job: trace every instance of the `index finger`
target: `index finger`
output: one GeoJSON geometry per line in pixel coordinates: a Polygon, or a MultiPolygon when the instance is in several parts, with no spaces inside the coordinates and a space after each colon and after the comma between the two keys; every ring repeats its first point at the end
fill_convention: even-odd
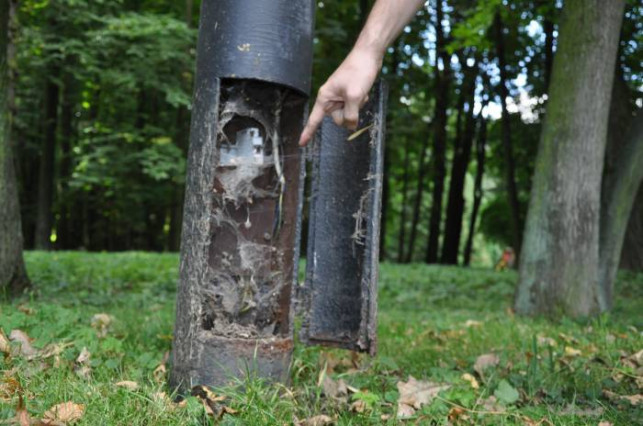
{"type": "Polygon", "coordinates": [[[308,120],[302,132],[299,142],[299,146],[305,146],[312,138],[315,132],[320,125],[323,120],[325,113],[323,108],[322,103],[318,97],[312,111],[309,116],[308,120]]]}

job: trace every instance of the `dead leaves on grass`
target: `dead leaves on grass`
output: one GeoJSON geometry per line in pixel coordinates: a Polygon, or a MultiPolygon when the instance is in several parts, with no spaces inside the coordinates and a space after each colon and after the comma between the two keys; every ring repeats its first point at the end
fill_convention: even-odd
{"type": "Polygon", "coordinates": [[[191,389],[191,395],[200,399],[208,416],[212,417],[216,420],[221,418],[226,414],[234,415],[238,412],[222,403],[228,398],[221,395],[217,395],[205,386],[199,385],[191,389]]]}
{"type": "Polygon", "coordinates": [[[86,407],[82,404],[79,404],[69,401],[54,406],[45,412],[44,416],[41,422],[43,425],[54,426],[62,426],[72,424],[82,418],[86,407]]]}
{"type": "Polygon", "coordinates": [[[428,404],[442,391],[450,388],[450,385],[439,384],[426,381],[418,381],[413,376],[409,376],[408,382],[399,381],[397,384],[399,394],[398,405],[398,418],[402,419],[410,417],[424,405],[428,404]]]}
{"type": "Polygon", "coordinates": [[[104,313],[99,313],[92,316],[91,322],[91,327],[95,329],[99,338],[103,338],[106,337],[110,326],[113,321],[113,317],[108,314],[104,313]]]}

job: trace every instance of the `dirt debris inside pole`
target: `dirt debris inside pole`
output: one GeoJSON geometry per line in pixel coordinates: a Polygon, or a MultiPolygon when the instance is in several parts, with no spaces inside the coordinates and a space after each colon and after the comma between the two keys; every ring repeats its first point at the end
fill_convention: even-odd
{"type": "MultiPolygon", "coordinates": [[[[297,198],[285,197],[287,186],[291,181],[295,192],[299,169],[298,155],[287,154],[285,146],[286,140],[298,150],[296,142],[298,126],[283,125],[280,116],[292,116],[297,109],[303,111],[304,99],[286,88],[246,81],[222,86],[217,144],[219,159],[213,191],[212,238],[209,253],[208,284],[200,289],[202,330],[220,336],[246,338],[280,336],[289,333],[290,296],[293,262],[292,249],[287,249],[292,231],[283,229],[287,208],[292,212],[298,209],[283,204],[297,198]]],[[[296,221],[294,217],[288,220],[290,227],[296,221]]]]}

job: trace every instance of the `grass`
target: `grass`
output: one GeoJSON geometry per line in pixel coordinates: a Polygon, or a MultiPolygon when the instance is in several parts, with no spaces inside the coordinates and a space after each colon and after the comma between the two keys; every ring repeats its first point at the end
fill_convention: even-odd
{"type": "MultiPolygon", "coordinates": [[[[641,370],[626,359],[643,348],[643,275],[623,273],[618,281],[614,312],[587,322],[564,320],[557,323],[514,316],[510,309],[516,278],[513,272],[498,273],[480,269],[384,264],[381,268],[379,296],[379,354],[376,358],[358,357],[343,351],[296,345],[290,386],[270,385],[258,379],[247,379],[242,387],[215,390],[227,397],[225,404],[236,411],[216,421],[222,424],[289,424],[321,414],[330,416],[339,424],[397,424],[398,382],[412,375],[417,379],[449,384],[450,388],[419,410],[406,424],[544,424],[597,425],[602,420],[617,425],[643,424],[643,407],[609,395],[641,394],[641,370]],[[346,402],[324,397],[318,384],[323,372],[360,390],[346,402]],[[472,369],[478,356],[494,352],[501,361],[480,376],[472,369]],[[468,372],[481,384],[478,390],[461,377],[468,372]],[[499,401],[492,409],[482,403],[495,393],[499,401]],[[349,409],[354,400],[362,401],[360,412],[349,409]]],[[[154,373],[171,345],[178,257],[171,254],[124,253],[120,254],[54,253],[33,252],[26,255],[28,269],[37,289],[29,296],[17,301],[0,303],[0,326],[6,334],[17,328],[29,334],[36,349],[58,343],[61,351],[57,357],[31,360],[18,356],[0,358],[0,368],[21,383],[28,412],[34,418],[40,418],[54,405],[69,400],[86,406],[78,425],[195,425],[212,423],[199,399],[190,396],[180,407],[158,393],[169,393],[162,375],[154,373]],[[91,324],[93,315],[107,312],[114,319],[102,338],[91,324]],[[91,353],[89,378],[78,374],[76,359],[84,347],[91,353]],[[114,385],[121,380],[136,381],[140,387],[135,391],[114,385]]],[[[14,417],[19,397],[0,394],[0,420],[14,417]]]]}

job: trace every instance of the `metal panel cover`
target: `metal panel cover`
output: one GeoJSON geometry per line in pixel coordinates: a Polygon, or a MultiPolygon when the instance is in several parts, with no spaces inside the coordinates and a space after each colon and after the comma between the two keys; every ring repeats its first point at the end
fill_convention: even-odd
{"type": "Polygon", "coordinates": [[[360,135],[351,139],[352,132],[337,126],[328,117],[323,123],[312,145],[312,179],[306,276],[303,292],[304,318],[300,338],[304,343],[332,346],[374,354],[376,350],[376,304],[379,252],[381,196],[382,189],[386,90],[384,83],[378,83],[361,113],[358,129],[364,129],[360,135]]]}

